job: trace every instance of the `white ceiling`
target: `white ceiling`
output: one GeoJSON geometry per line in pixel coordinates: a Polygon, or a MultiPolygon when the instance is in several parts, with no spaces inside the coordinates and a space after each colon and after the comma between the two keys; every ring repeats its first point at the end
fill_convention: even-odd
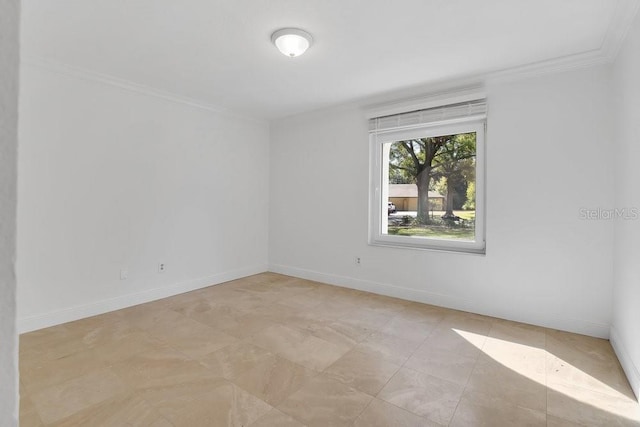
{"type": "Polygon", "coordinates": [[[630,0],[191,0],[22,0],[23,56],[44,59],[140,84],[255,117],[271,119],[329,106],[408,87],[446,81],[602,49],[609,43],[613,33],[619,32],[624,11],[630,0]],[[299,27],[311,33],[316,41],[306,54],[297,58],[286,58],[270,42],[271,32],[286,26],[299,27]]]}

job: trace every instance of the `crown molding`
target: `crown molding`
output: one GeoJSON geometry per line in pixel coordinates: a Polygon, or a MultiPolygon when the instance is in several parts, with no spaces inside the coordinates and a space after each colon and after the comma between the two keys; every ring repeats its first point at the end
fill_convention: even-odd
{"type": "Polygon", "coordinates": [[[31,55],[23,55],[21,58],[21,64],[38,68],[70,77],[114,87],[119,89],[138,94],[159,99],[226,116],[262,123],[266,123],[269,121],[263,119],[243,114],[200,100],[176,94],[168,91],[137,83],[124,79],[67,64],[39,56],[31,55]]]}
{"type": "Polygon", "coordinates": [[[362,109],[367,118],[391,111],[406,109],[415,107],[415,103],[426,103],[425,98],[438,98],[442,95],[455,94],[460,91],[482,92],[486,86],[497,83],[522,80],[580,69],[610,64],[615,60],[640,9],[640,0],[617,0],[617,6],[611,18],[607,31],[599,48],[588,51],[530,63],[525,65],[490,71],[473,75],[462,76],[452,80],[444,80],[379,94],[342,104],[346,106],[351,105],[362,109]],[[416,98],[415,93],[421,94],[416,98]]]}
{"type": "Polygon", "coordinates": [[[523,79],[573,70],[612,63],[616,58],[625,40],[627,34],[632,25],[640,7],[640,2],[636,0],[617,0],[616,7],[609,23],[607,31],[599,48],[584,52],[531,63],[522,66],[512,67],[487,73],[484,81],[506,81],[523,79]]]}
{"type": "MultiPolygon", "coordinates": [[[[330,106],[305,111],[274,119],[278,120],[303,114],[326,110],[328,108],[353,107],[368,109],[387,108],[389,104],[401,103],[397,99],[406,99],[416,93],[424,94],[418,98],[423,98],[425,94],[449,93],[462,87],[495,83],[499,82],[520,80],[612,63],[620,50],[640,8],[640,0],[616,0],[616,7],[611,17],[607,31],[599,48],[588,51],[530,63],[525,65],[496,70],[491,70],[473,75],[461,76],[452,80],[442,80],[360,98],[330,106]]],[[[269,120],[236,112],[199,99],[191,98],[153,87],[59,62],[42,57],[23,55],[21,59],[22,63],[77,78],[108,85],[132,92],[224,115],[267,124],[269,120]]]]}
{"type": "Polygon", "coordinates": [[[613,62],[617,56],[622,46],[640,8],[640,2],[636,0],[618,0],[616,9],[610,22],[609,27],[601,46],[601,53],[609,62],[613,62]]]}
{"type": "Polygon", "coordinates": [[[600,49],[590,51],[532,63],[521,66],[504,69],[486,73],[484,79],[487,83],[520,80],[569,71],[577,69],[587,68],[606,64],[611,62],[607,57],[603,55],[600,49]]]}
{"type": "Polygon", "coordinates": [[[354,103],[345,103],[351,105],[361,108],[367,118],[377,117],[452,103],[484,98],[488,89],[492,84],[523,80],[606,64],[610,62],[599,49],[591,51],[532,63],[517,67],[513,67],[464,77],[453,80],[440,81],[424,85],[415,86],[362,99],[354,103]]]}

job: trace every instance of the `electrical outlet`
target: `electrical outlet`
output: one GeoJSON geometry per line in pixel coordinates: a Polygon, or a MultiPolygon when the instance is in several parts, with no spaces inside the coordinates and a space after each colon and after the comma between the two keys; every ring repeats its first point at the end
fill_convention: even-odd
{"type": "Polygon", "coordinates": [[[361,264],[361,259],[360,257],[356,257],[355,260],[355,264],[358,266],[362,265],[361,264]]]}
{"type": "Polygon", "coordinates": [[[121,269],[120,272],[120,280],[126,280],[128,277],[128,270],[124,269],[121,269]]]}
{"type": "Polygon", "coordinates": [[[161,273],[165,272],[166,270],[166,264],[164,263],[159,263],[158,266],[158,272],[161,273]]]}

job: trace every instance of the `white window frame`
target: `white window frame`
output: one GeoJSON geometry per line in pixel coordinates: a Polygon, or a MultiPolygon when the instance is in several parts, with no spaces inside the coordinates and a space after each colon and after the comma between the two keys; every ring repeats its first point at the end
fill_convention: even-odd
{"type": "Polygon", "coordinates": [[[486,250],[485,225],[485,151],[486,117],[468,117],[445,122],[437,122],[415,125],[405,128],[377,131],[370,133],[370,180],[369,241],[371,245],[418,249],[439,250],[469,253],[484,254],[486,250]],[[475,241],[470,241],[441,239],[418,236],[400,236],[386,234],[387,221],[383,221],[387,216],[388,186],[388,152],[385,160],[384,150],[385,144],[398,141],[421,138],[465,133],[476,132],[476,184],[475,241]]]}

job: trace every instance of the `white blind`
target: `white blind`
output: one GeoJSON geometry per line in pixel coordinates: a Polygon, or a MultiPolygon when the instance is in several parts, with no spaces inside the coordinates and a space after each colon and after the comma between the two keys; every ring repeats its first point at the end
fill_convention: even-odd
{"type": "Polygon", "coordinates": [[[375,133],[392,130],[405,129],[420,126],[453,123],[477,119],[482,119],[486,117],[487,107],[485,98],[471,101],[415,111],[380,117],[370,119],[369,124],[369,132],[375,133]]]}

